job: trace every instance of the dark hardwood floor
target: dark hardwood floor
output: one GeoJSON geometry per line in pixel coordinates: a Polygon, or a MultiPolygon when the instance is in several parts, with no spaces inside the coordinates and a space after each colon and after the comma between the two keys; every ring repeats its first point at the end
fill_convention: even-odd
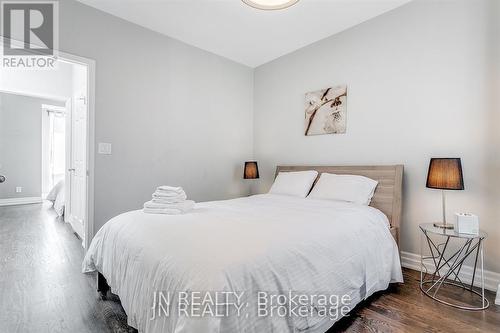
{"type": "MultiPolygon", "coordinates": [[[[126,325],[126,316],[116,296],[102,302],[95,290],[95,277],[81,273],[81,264],[83,257],[83,251],[80,240],[75,237],[68,225],[61,221],[51,209],[49,204],[0,207],[0,332],[136,332],[126,325]]],[[[421,293],[418,287],[418,273],[410,270],[404,270],[406,284],[392,287],[389,291],[376,294],[359,306],[348,316],[339,322],[328,332],[500,332],[500,307],[494,305],[494,293],[487,293],[492,305],[488,310],[479,312],[463,311],[441,305],[421,293]]],[[[457,296],[467,301],[468,294],[449,290],[449,297],[457,296]]]]}
{"type": "Polygon", "coordinates": [[[81,242],[72,232],[70,227],[57,217],[50,204],[44,204],[0,207],[0,333],[24,332],[128,332],[125,314],[119,302],[115,300],[101,301],[95,290],[95,277],[81,273],[83,254],[81,242]]]}
{"type": "MultiPolygon", "coordinates": [[[[327,333],[340,332],[459,332],[500,332],[500,307],[494,304],[495,294],[491,292],[486,292],[491,305],[486,311],[467,311],[457,309],[440,304],[422,293],[419,288],[420,273],[409,269],[403,269],[405,283],[401,285],[394,285],[387,291],[377,293],[361,304],[347,317],[336,323],[327,333]]],[[[477,298],[471,298],[471,293],[467,291],[460,291],[452,287],[446,287],[443,291],[447,298],[459,299],[465,304],[476,304],[477,298]]]]}

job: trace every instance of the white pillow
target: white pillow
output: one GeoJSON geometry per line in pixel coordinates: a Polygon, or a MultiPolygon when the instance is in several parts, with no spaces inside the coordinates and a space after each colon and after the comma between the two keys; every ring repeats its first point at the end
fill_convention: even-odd
{"type": "Polygon", "coordinates": [[[323,173],[318,181],[309,195],[308,198],[338,200],[350,202],[363,205],[369,205],[374,194],[378,182],[372,179],[363,176],[355,175],[342,175],[323,173]]]}
{"type": "Polygon", "coordinates": [[[310,171],[286,172],[280,172],[276,178],[269,192],[269,193],[274,194],[280,194],[300,197],[305,198],[309,192],[314,182],[318,175],[318,172],[314,170],[308,170],[310,171]]]}

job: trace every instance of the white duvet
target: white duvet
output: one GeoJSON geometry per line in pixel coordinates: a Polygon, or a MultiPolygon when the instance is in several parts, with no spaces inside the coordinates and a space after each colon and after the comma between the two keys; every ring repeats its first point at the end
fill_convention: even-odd
{"type": "Polygon", "coordinates": [[[124,213],[112,219],[101,228],[94,238],[83,262],[83,272],[99,271],[104,275],[113,292],[118,295],[128,316],[128,324],[143,332],[233,333],[240,332],[325,332],[338,318],[319,316],[256,316],[256,292],[265,292],[286,295],[290,293],[307,294],[349,295],[351,308],[374,292],[386,289],[390,282],[403,282],[397,246],[390,233],[386,216],[378,210],[371,207],[339,202],[266,194],[231,200],[198,203],[190,213],[182,215],[159,215],[145,214],[141,210],[124,213]],[[210,292],[234,291],[243,294],[247,305],[239,315],[193,317],[175,310],[175,296],[169,304],[171,310],[168,314],[151,319],[155,292],[172,293],[189,291],[210,292]]]}

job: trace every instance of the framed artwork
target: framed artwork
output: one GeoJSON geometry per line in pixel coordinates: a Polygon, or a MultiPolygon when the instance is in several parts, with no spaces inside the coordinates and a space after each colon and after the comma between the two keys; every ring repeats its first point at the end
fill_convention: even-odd
{"type": "Polygon", "coordinates": [[[340,85],[312,92],[306,93],[305,98],[305,136],[328,134],[342,134],[346,133],[346,114],[347,86],[345,85],[340,85]]]}

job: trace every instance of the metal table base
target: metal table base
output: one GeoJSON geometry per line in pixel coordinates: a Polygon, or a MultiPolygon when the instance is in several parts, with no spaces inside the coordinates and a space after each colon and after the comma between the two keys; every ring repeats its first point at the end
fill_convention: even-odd
{"type": "Polygon", "coordinates": [[[456,234],[451,235],[444,231],[443,233],[431,232],[426,228],[421,225],[420,229],[425,237],[425,241],[429,247],[430,255],[424,255],[421,241],[421,267],[420,288],[424,294],[437,301],[443,304],[465,310],[470,310],[475,311],[487,309],[489,306],[489,301],[485,298],[484,279],[484,263],[483,242],[485,237],[479,236],[475,237],[467,236],[462,238],[456,234]],[[462,303],[444,299],[438,294],[443,284],[461,288],[470,292],[477,297],[481,305],[475,306],[466,306],[462,303]],[[460,272],[466,259],[472,255],[475,256],[472,280],[470,284],[464,283],[460,278],[460,272]],[[460,242],[464,240],[463,244],[449,254],[445,251],[450,248],[450,238],[458,238],[460,242]],[[478,269],[478,262],[479,260],[480,280],[480,292],[474,290],[474,282],[476,278],[476,273],[478,269]],[[431,239],[430,234],[436,234],[444,237],[444,243],[437,244],[431,239]],[[434,266],[430,273],[426,264],[434,266]]]}

